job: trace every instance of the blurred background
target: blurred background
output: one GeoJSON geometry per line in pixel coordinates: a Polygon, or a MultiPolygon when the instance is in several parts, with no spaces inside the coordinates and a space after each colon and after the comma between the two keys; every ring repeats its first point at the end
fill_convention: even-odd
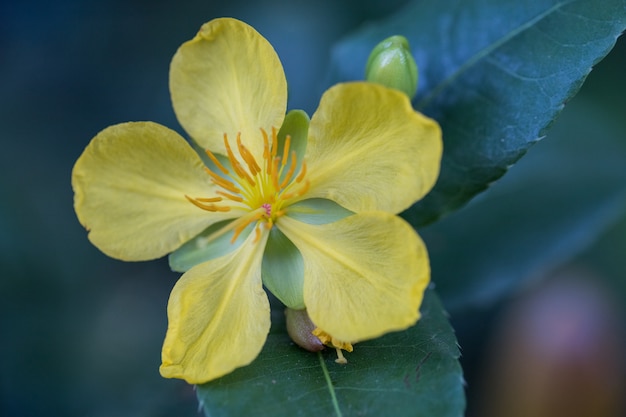
{"type": "MultiPolygon", "coordinates": [[[[91,138],[106,126],[124,121],[151,120],[183,132],[172,111],[167,84],[170,59],[180,44],[193,37],[202,23],[218,16],[232,16],[250,23],[272,43],[282,60],[289,84],[289,107],[314,112],[321,92],[327,88],[331,45],[364,23],[395,12],[407,0],[309,1],[254,1],[232,0],[228,2],[119,0],[95,1],[63,0],[55,1],[0,1],[0,416],[197,416],[194,390],[184,382],[159,377],[160,347],[166,328],[167,296],[178,276],[169,270],[166,259],[141,263],[124,263],[108,258],[90,244],[72,209],[71,167],[91,138]]],[[[609,185],[626,172],[626,42],[622,39],[612,53],[594,70],[579,95],[571,102],[547,139],[535,146],[505,178],[461,211],[423,231],[433,259],[433,276],[459,335],[467,377],[470,415],[505,416],[617,416],[624,415],[624,344],[626,285],[626,227],[625,194],[612,193],[589,221],[590,226],[579,232],[577,216],[571,225],[561,222],[571,210],[597,200],[597,195],[581,191],[609,185]],[[504,275],[469,303],[460,303],[456,280],[479,282],[485,271],[477,268],[461,278],[453,270],[455,248],[470,246],[484,260],[496,259],[504,275]],[[588,405],[579,405],[562,415],[563,407],[572,406],[572,395],[590,399],[592,414],[575,414],[588,405]],[[557,180],[581,200],[554,198],[553,187],[557,180]],[[486,235],[463,236],[463,223],[483,227],[486,235]],[[559,224],[552,235],[562,236],[542,245],[545,226],[559,224]],[[517,228],[505,229],[489,226],[494,214],[517,228]],[[588,181],[558,174],[569,170],[583,174],[588,181]],[[482,247],[476,243],[493,237],[493,247],[482,247]],[[531,265],[523,262],[546,255],[531,265]],[[606,170],[624,170],[612,176],[606,170]],[[548,209],[536,209],[537,200],[548,209]]]]}

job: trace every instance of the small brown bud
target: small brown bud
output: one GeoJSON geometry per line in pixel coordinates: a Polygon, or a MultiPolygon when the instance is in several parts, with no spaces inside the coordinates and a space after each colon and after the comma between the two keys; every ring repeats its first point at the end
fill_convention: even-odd
{"type": "Polygon", "coordinates": [[[287,331],[292,340],[301,347],[312,352],[317,352],[324,349],[324,345],[320,340],[320,339],[312,334],[313,331],[316,327],[310,319],[307,313],[306,309],[298,310],[287,308],[285,310],[287,331]]]}

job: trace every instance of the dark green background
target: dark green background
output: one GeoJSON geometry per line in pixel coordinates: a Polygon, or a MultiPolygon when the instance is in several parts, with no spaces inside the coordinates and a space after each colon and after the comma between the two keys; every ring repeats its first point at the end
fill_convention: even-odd
{"type": "MultiPolygon", "coordinates": [[[[170,271],[165,260],[133,264],[111,260],[90,245],[72,210],[71,167],[90,139],[107,125],[130,120],[152,120],[181,131],[171,108],[167,85],[168,64],[178,45],[192,37],[203,22],[219,16],[231,15],[252,24],[274,45],[285,67],[290,88],[290,108],[302,108],[311,113],[331,77],[327,71],[332,44],[365,21],[382,18],[406,1],[235,1],[220,7],[205,1],[88,1],[0,2],[0,243],[0,416],[136,416],[197,415],[195,393],[186,383],[159,377],[160,349],[166,326],[165,308],[169,291],[179,275],[170,271]]],[[[556,155],[553,165],[558,173],[561,150],[571,150],[575,132],[590,132],[576,139],[576,152],[593,162],[588,178],[604,163],[602,149],[616,147],[615,158],[623,157],[626,140],[626,43],[622,39],[613,52],[593,71],[582,90],[555,125],[553,132],[486,194],[423,233],[433,257],[433,278],[457,328],[467,375],[471,409],[484,365],[487,336],[505,305],[500,296],[516,290],[527,276],[509,277],[509,287],[492,298],[460,306],[456,300],[458,285],[450,277],[457,255],[448,251],[467,242],[470,260],[479,258],[489,265],[491,250],[481,248],[481,233],[464,236],[454,224],[477,224],[497,203],[499,194],[510,188],[530,189],[529,199],[516,199],[517,215],[499,235],[498,245],[521,255],[505,259],[504,270],[517,269],[520,260],[535,256],[536,245],[523,245],[516,233],[537,225],[536,218],[550,225],[570,211],[567,206],[538,212],[534,209],[542,184],[550,195],[551,173],[542,181],[532,177],[546,155],[556,155]]],[[[620,306],[626,298],[626,220],[588,231],[583,243],[550,262],[539,263],[539,276],[564,263],[582,265],[599,276],[595,283],[610,290],[620,306]]],[[[566,181],[565,190],[582,185],[566,181]]],[[[470,284],[484,275],[466,276],[470,284]]],[[[584,190],[597,187],[593,181],[584,190]]]]}

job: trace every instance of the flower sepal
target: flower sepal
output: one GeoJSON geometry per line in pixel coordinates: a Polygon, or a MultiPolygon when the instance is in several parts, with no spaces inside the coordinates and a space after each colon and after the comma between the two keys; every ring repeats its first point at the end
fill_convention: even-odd
{"type": "Polygon", "coordinates": [[[169,255],[168,260],[170,268],[174,271],[183,273],[195,266],[207,261],[226,255],[239,247],[245,239],[253,230],[253,226],[248,226],[246,230],[239,235],[233,243],[231,233],[223,233],[228,230],[226,226],[231,221],[224,221],[212,225],[199,235],[184,244],[169,255]]]}
{"type": "Polygon", "coordinates": [[[290,152],[295,152],[296,156],[297,166],[295,171],[300,172],[306,149],[310,122],[310,118],[306,112],[302,110],[295,109],[289,111],[285,116],[283,123],[278,132],[278,156],[289,159],[289,155],[285,156],[283,153],[286,137],[290,136],[290,152]]]}
{"type": "Polygon", "coordinates": [[[279,299],[283,304],[289,308],[299,310],[305,308],[304,299],[304,265],[301,253],[295,246],[277,227],[273,227],[270,231],[262,262],[262,277],[263,283],[267,289],[279,299]]]}

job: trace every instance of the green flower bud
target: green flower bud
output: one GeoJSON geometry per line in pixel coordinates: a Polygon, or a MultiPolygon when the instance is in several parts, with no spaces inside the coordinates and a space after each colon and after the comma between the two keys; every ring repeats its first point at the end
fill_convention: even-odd
{"type": "Polygon", "coordinates": [[[402,36],[397,35],[388,38],[379,43],[372,51],[368,59],[366,66],[366,80],[372,82],[402,91],[412,100],[417,90],[418,72],[417,66],[411,53],[407,39],[402,36]]]}
{"type": "Polygon", "coordinates": [[[287,331],[291,339],[302,348],[312,352],[316,352],[324,349],[324,344],[312,333],[316,327],[312,322],[309,317],[306,309],[295,310],[297,309],[286,308],[285,310],[287,331]]]}

